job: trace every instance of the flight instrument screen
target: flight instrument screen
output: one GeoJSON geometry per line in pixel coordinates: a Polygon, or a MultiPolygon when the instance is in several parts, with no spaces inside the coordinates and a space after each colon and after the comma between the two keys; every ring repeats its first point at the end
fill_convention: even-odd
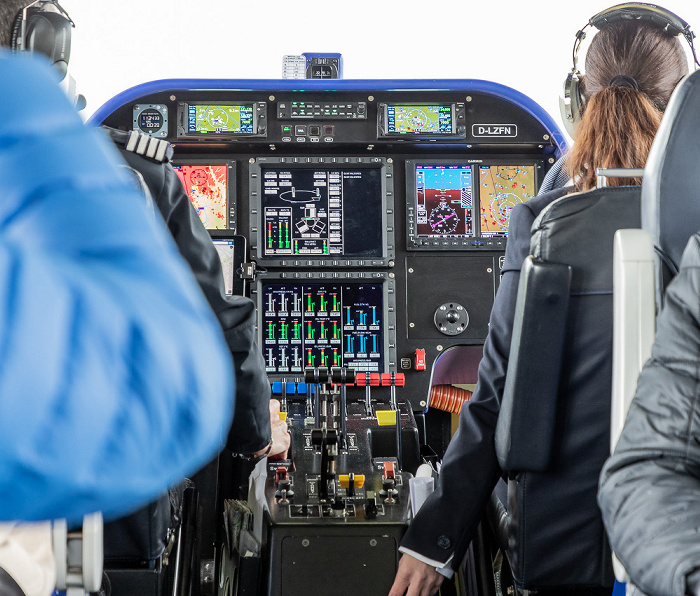
{"type": "Polygon", "coordinates": [[[308,283],[307,282],[262,282],[259,293],[260,299],[262,348],[268,373],[302,373],[305,367],[322,367],[343,366],[366,372],[382,372],[384,368],[385,308],[384,288],[382,283],[346,282],[308,283]]]}
{"type": "Polygon", "coordinates": [[[418,163],[415,167],[417,236],[428,238],[453,237],[474,237],[474,195],[471,164],[440,164],[432,163],[422,164],[418,163]]]}
{"type": "Polygon", "coordinates": [[[264,247],[262,253],[266,258],[278,258],[282,256],[321,257],[382,257],[384,252],[383,232],[384,224],[384,206],[381,168],[340,167],[316,165],[309,167],[262,167],[261,213],[264,230],[264,247]]]}
{"type": "Polygon", "coordinates": [[[392,135],[413,134],[448,135],[454,135],[454,117],[452,104],[416,105],[388,104],[386,108],[386,134],[392,135]]]}
{"type": "Polygon", "coordinates": [[[201,164],[188,164],[172,165],[175,171],[184,187],[191,202],[198,214],[202,222],[207,229],[226,229],[228,225],[229,208],[228,199],[228,166],[224,164],[201,164]]]}
{"type": "Polygon", "coordinates": [[[187,134],[194,134],[212,135],[221,134],[255,134],[254,104],[239,104],[235,105],[225,104],[206,104],[189,104],[187,108],[187,134]]]}
{"type": "Polygon", "coordinates": [[[507,237],[511,210],[516,205],[527,201],[535,196],[535,165],[480,165],[478,169],[480,206],[480,232],[482,237],[507,237]]]}

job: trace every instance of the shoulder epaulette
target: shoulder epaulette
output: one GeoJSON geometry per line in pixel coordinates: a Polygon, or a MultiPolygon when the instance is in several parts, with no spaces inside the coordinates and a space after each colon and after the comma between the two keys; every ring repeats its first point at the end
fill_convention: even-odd
{"type": "Polygon", "coordinates": [[[173,147],[168,141],[161,139],[157,139],[136,130],[132,130],[127,133],[127,140],[125,146],[126,150],[148,158],[159,163],[165,163],[171,161],[173,154],[173,147]]]}

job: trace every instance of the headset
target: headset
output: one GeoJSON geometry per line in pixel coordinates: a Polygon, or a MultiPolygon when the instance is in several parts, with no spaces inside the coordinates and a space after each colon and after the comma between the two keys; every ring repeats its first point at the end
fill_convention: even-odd
{"type": "Polygon", "coordinates": [[[19,12],[15,18],[12,31],[11,47],[13,52],[25,51],[42,53],[47,56],[61,74],[62,78],[66,76],[70,56],[71,38],[72,29],[75,25],[66,11],[58,4],[57,0],[36,0],[19,12]]]}
{"type": "Polygon", "coordinates": [[[572,138],[585,107],[585,100],[581,92],[581,73],[578,69],[578,53],[581,45],[586,36],[585,28],[592,26],[600,30],[613,23],[624,21],[637,21],[655,26],[673,36],[682,35],[689,44],[695,62],[700,67],[693,43],[695,36],[688,23],[670,11],[657,5],[642,3],[623,3],[604,10],[591,17],[586,25],[577,32],[573,50],[573,66],[564,83],[563,94],[560,98],[560,109],[565,129],[572,138]]]}

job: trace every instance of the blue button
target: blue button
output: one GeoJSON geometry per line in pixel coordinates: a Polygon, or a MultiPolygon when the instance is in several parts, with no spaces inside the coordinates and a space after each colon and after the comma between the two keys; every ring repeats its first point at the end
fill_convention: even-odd
{"type": "Polygon", "coordinates": [[[275,394],[281,394],[282,392],[282,382],[273,382],[272,385],[272,393],[275,394]]]}
{"type": "Polygon", "coordinates": [[[286,390],[287,394],[294,394],[296,390],[295,383],[291,382],[287,382],[286,385],[286,390]]]}

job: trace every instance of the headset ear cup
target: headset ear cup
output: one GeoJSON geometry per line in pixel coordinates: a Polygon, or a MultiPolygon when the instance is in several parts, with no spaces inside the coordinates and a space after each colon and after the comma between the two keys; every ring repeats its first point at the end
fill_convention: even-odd
{"type": "Polygon", "coordinates": [[[70,56],[71,34],[72,25],[62,14],[47,12],[41,12],[28,17],[25,38],[23,45],[28,51],[43,53],[54,63],[64,76],[70,56]]]}
{"type": "Polygon", "coordinates": [[[581,81],[582,77],[578,71],[573,71],[568,74],[563,86],[563,92],[559,102],[561,115],[564,126],[568,134],[573,138],[578,124],[580,121],[584,106],[584,100],[581,91],[581,81]]]}

